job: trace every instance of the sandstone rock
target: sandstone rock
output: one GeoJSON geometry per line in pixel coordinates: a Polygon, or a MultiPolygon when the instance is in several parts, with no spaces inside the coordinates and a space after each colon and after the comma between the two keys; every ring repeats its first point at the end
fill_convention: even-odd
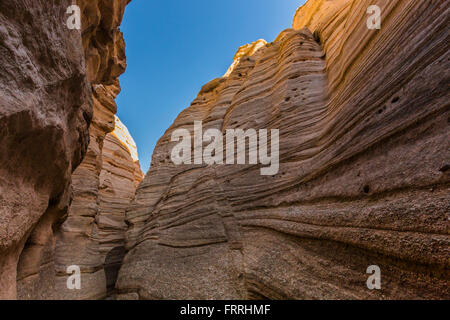
{"type": "Polygon", "coordinates": [[[99,203],[99,209],[96,219],[96,223],[98,230],[97,238],[93,240],[98,241],[98,254],[101,258],[107,282],[106,285],[110,292],[114,289],[119,269],[125,254],[125,232],[127,229],[125,222],[125,212],[134,196],[137,186],[142,180],[144,175],[140,168],[139,163],[136,145],[133,140],[126,127],[125,127],[116,116],[116,126],[114,131],[106,136],[102,153],[103,161],[102,170],[100,176],[99,203]]]}
{"type": "MultiPolygon", "coordinates": [[[[102,268],[102,257],[97,254],[97,242],[92,241],[91,236],[97,235],[91,226],[99,209],[99,177],[102,167],[102,151],[105,135],[114,129],[114,116],[117,107],[114,100],[121,89],[117,78],[125,69],[126,65],[124,40],[119,28],[125,8],[129,0],[85,0],[76,2],[81,7],[82,31],[69,31],[66,25],[66,9],[73,1],[50,1],[47,6],[44,2],[14,1],[20,3],[15,14],[21,19],[36,20],[34,16],[46,10],[46,14],[41,18],[50,20],[51,31],[55,24],[66,33],[56,35],[52,38],[47,37],[37,38],[33,30],[24,29],[30,32],[30,43],[41,43],[45,54],[50,55],[49,49],[62,42],[68,48],[59,54],[71,58],[76,53],[81,53],[76,57],[83,74],[74,80],[79,87],[81,78],[86,90],[82,92],[68,82],[62,91],[56,91],[51,87],[47,88],[53,95],[59,95],[58,99],[50,100],[48,107],[52,110],[62,109],[61,102],[73,108],[84,95],[90,104],[84,115],[84,122],[92,121],[88,137],[86,128],[75,122],[71,127],[63,127],[58,138],[65,134],[70,134],[76,138],[72,143],[72,148],[78,149],[77,161],[69,169],[62,180],[49,175],[49,182],[57,187],[60,180],[68,185],[72,179],[74,194],[73,201],[68,212],[69,219],[61,226],[67,212],[70,197],[69,193],[64,194],[64,202],[58,205],[56,212],[53,203],[31,234],[20,258],[18,273],[19,298],[27,299],[46,298],[64,298],[103,297],[106,289],[104,272],[102,268]],[[83,273],[87,271],[94,273],[84,275],[83,280],[84,289],[92,295],[69,293],[63,278],[66,274],[66,267],[79,263],[83,273]],[[28,14],[20,14],[21,6],[37,8],[28,14]],[[85,152],[86,157],[71,177],[71,172],[80,162],[85,152]],[[85,135],[79,138],[76,133],[80,131],[85,135]],[[82,260],[76,260],[77,256],[82,256],[82,260]]],[[[44,148],[35,137],[30,136],[29,144],[45,153],[46,157],[34,168],[35,172],[55,169],[48,165],[57,161],[67,161],[56,148],[44,148]]],[[[50,75],[59,73],[66,74],[67,63],[62,59],[61,64],[48,70],[50,75]]],[[[36,197],[45,196],[45,192],[29,193],[36,197]]],[[[44,211],[37,207],[37,217],[41,216],[44,211]]],[[[34,65],[47,67],[38,59],[34,65]]],[[[16,136],[21,137],[20,130],[12,131],[16,136]]],[[[28,172],[29,177],[35,177],[34,173],[28,172]]],[[[21,240],[25,242],[27,235],[21,240]]],[[[38,25],[34,28],[43,29],[38,25]]]]}
{"type": "Polygon", "coordinates": [[[449,245],[448,222],[450,209],[449,174],[440,170],[450,157],[448,90],[449,55],[446,1],[414,1],[310,0],[295,16],[293,29],[284,30],[275,41],[238,57],[226,75],[207,84],[189,108],[183,111],[159,141],[155,149],[150,170],[139,187],[131,207],[127,212],[127,252],[117,283],[119,298],[162,299],[236,299],[240,298],[301,299],[449,299],[449,245]],[[260,176],[260,165],[175,165],[170,158],[172,148],[171,135],[174,130],[184,128],[191,131],[195,120],[203,120],[203,129],[216,128],[224,132],[227,128],[280,129],[280,170],[275,176],[260,176]],[[368,30],[366,8],[377,3],[382,9],[382,30],[368,30]],[[381,267],[382,290],[368,290],[366,270],[371,264],[381,267]]]}
{"type": "Polygon", "coordinates": [[[102,299],[108,294],[112,294],[118,271],[125,253],[125,232],[127,228],[125,221],[125,211],[133,198],[137,186],[144,176],[139,165],[136,145],[126,128],[116,116],[114,131],[106,135],[103,145],[101,158],[102,162],[98,185],[91,186],[92,193],[96,194],[96,201],[94,209],[87,207],[93,202],[88,198],[76,197],[70,208],[68,217],[56,234],[56,238],[52,242],[52,246],[56,246],[55,252],[49,248],[47,254],[47,264],[41,265],[40,274],[19,279],[19,297],[25,299],[102,299]],[[82,274],[81,290],[68,290],[66,285],[67,277],[66,268],[71,265],[77,265],[81,268],[82,274]]]}
{"type": "MultiPolygon", "coordinates": [[[[53,227],[69,204],[70,196],[70,177],[72,172],[82,160],[89,142],[88,128],[92,115],[92,103],[90,87],[86,74],[85,61],[80,30],[68,30],[66,23],[66,9],[72,2],[68,0],[48,0],[44,1],[26,0],[16,1],[0,1],[0,299],[16,298],[16,273],[18,260],[26,241],[35,248],[29,252],[28,261],[41,254],[53,227]]],[[[27,272],[34,273],[36,269],[29,265],[27,272]]]]}

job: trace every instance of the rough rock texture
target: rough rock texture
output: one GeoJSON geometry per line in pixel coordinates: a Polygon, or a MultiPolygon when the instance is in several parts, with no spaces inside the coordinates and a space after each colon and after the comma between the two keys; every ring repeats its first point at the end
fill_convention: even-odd
{"type": "Polygon", "coordinates": [[[134,196],[137,186],[143,180],[144,175],[140,168],[136,146],[126,127],[116,117],[116,126],[114,131],[106,136],[102,153],[103,161],[100,177],[99,200],[99,209],[94,226],[98,229],[96,238],[94,240],[98,242],[98,250],[106,277],[106,288],[108,288],[110,293],[114,288],[120,266],[125,253],[125,232],[127,229],[125,222],[125,212],[134,196]]]}
{"type": "MultiPolygon", "coordinates": [[[[24,130],[22,136],[19,126],[30,129],[34,118],[17,118],[10,130],[19,144],[24,146],[24,159],[33,158],[38,165],[26,164],[16,169],[28,179],[33,179],[40,173],[48,178],[37,186],[49,184],[56,190],[51,194],[49,207],[44,215],[41,206],[24,200],[24,195],[37,198],[43,203],[49,201],[46,191],[35,188],[34,192],[13,190],[22,205],[26,204],[36,210],[37,219],[42,216],[29,237],[30,231],[20,237],[22,247],[27,239],[18,267],[18,297],[26,299],[73,297],[73,290],[69,293],[63,278],[69,265],[81,264],[82,272],[86,272],[85,266],[73,256],[87,251],[91,230],[90,226],[98,211],[99,176],[102,168],[101,152],[106,134],[114,129],[114,115],[117,109],[114,100],[120,90],[118,77],[125,69],[126,65],[124,41],[119,28],[125,8],[130,0],[85,0],[73,2],[81,7],[82,31],[69,30],[66,25],[67,16],[66,9],[73,1],[16,1],[2,5],[1,15],[5,11],[14,10],[8,18],[19,17],[21,22],[35,23],[30,28],[17,24],[19,32],[30,32],[24,45],[37,46],[36,59],[26,64],[21,61],[13,61],[14,65],[18,65],[31,72],[36,67],[45,81],[40,87],[35,86],[30,97],[25,97],[28,105],[22,102],[26,109],[35,103],[40,116],[49,121],[48,126],[56,132],[54,137],[49,134],[24,130]],[[48,109],[56,114],[60,113],[72,121],[64,126],[52,123],[39,105],[46,103],[48,109]],[[72,180],[74,194],[73,201],[68,211],[68,220],[60,227],[67,215],[70,193],[61,193],[72,180]],[[42,92],[48,94],[47,101],[37,104],[35,96],[42,92]],[[68,150],[62,149],[65,134],[71,138],[68,150]],[[90,103],[85,112],[78,106],[85,100],[90,103]],[[63,154],[74,152],[72,163],[63,154]],[[44,63],[50,58],[60,63],[53,65],[44,63]],[[85,159],[70,177],[72,171],[80,162],[85,152],[85,159]],[[47,33],[61,30],[51,38],[47,33]],[[60,194],[64,195],[64,202],[58,203],[60,194]],[[35,24],[42,19],[49,25],[35,24]],[[92,118],[92,123],[87,134],[87,124],[92,118]],[[54,138],[62,146],[51,144],[54,138]],[[77,63],[71,70],[71,59],[77,63]],[[39,134],[43,137],[39,140],[35,137],[39,134]]],[[[82,258],[98,262],[101,258],[95,251],[82,258]]],[[[19,92],[26,92],[28,77],[19,92]]],[[[23,51],[14,53],[22,58],[23,51]]],[[[16,261],[21,248],[15,252],[16,261]]],[[[9,222],[1,225],[14,226],[9,222]]],[[[15,280],[16,274],[9,273],[15,280]]],[[[12,290],[9,297],[15,297],[12,290]]],[[[15,146],[13,151],[21,150],[15,146]]]]}
{"type": "MultiPolygon", "coordinates": [[[[93,299],[104,298],[108,295],[112,295],[117,276],[125,251],[125,232],[127,228],[125,221],[125,211],[134,196],[136,188],[144,176],[140,168],[136,145],[126,127],[115,116],[115,129],[104,138],[101,157],[102,161],[98,188],[94,190],[97,194],[96,211],[94,219],[82,224],[77,214],[84,206],[75,207],[75,201],[70,208],[69,216],[63,224],[61,229],[56,232],[57,237],[48,248],[47,263],[41,266],[39,277],[30,277],[23,279],[19,279],[19,297],[25,299],[67,299],[71,298],[84,299],[93,299]],[[71,265],[81,266],[82,274],[81,290],[68,290],[66,284],[67,279],[66,268],[71,265]],[[85,263],[91,263],[92,272],[83,270],[85,263]],[[52,247],[56,246],[56,257],[52,256],[52,247]],[[59,267],[62,273],[57,273],[59,267]]],[[[86,199],[80,199],[80,204],[86,199]]]]}
{"type": "Polygon", "coordinates": [[[310,0],[295,16],[293,29],[284,30],[273,43],[264,44],[257,51],[241,52],[227,75],[205,85],[190,107],[183,111],[157,144],[149,172],[139,187],[131,208],[127,212],[127,252],[116,287],[123,299],[247,298],[344,299],[449,298],[449,214],[450,210],[449,173],[450,150],[449,127],[449,94],[448,1],[310,0]],[[193,120],[203,120],[203,131],[209,128],[280,129],[280,170],[276,176],[261,176],[259,165],[174,165],[170,160],[171,149],[177,143],[170,141],[172,132],[179,127],[193,131],[193,120]],[[368,5],[378,4],[382,10],[382,30],[369,30],[366,25],[368,5]],[[377,264],[381,269],[381,290],[368,290],[366,268],[377,264]]]}
{"type": "Polygon", "coordinates": [[[35,244],[38,252],[42,247],[53,224],[61,218],[62,212],[69,206],[70,194],[70,178],[73,170],[80,163],[89,143],[88,127],[92,116],[92,106],[91,91],[86,72],[81,33],[77,30],[69,30],[66,25],[66,9],[72,2],[68,0],[9,0],[0,2],[0,299],[16,298],[16,273],[18,260],[26,241],[35,244]]]}

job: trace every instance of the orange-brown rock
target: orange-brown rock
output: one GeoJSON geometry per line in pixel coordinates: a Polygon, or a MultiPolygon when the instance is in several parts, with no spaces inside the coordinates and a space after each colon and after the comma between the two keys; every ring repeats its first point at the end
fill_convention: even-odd
{"type": "MultiPolygon", "coordinates": [[[[37,250],[31,255],[36,255],[45,242],[53,224],[57,222],[69,204],[70,196],[70,180],[71,174],[81,161],[86,151],[89,141],[88,127],[92,116],[92,103],[90,87],[86,71],[81,31],[68,29],[66,22],[66,9],[72,2],[68,0],[48,0],[44,1],[26,0],[9,0],[0,2],[0,299],[16,298],[16,275],[18,259],[26,242],[35,244],[37,250]]],[[[28,260],[35,259],[30,256],[28,260]]]]}
{"type": "MultiPolygon", "coordinates": [[[[82,30],[70,30],[66,23],[68,16],[66,10],[74,1],[37,1],[15,0],[0,3],[0,8],[1,92],[0,127],[2,148],[0,166],[0,220],[0,298],[16,298],[16,269],[19,298],[59,298],[70,297],[55,275],[66,274],[66,269],[63,252],[73,245],[81,251],[86,250],[82,243],[65,243],[72,240],[69,235],[65,235],[61,225],[67,215],[80,217],[78,229],[86,228],[81,232],[90,232],[84,214],[90,210],[97,212],[98,181],[102,165],[101,153],[105,136],[114,129],[115,99],[120,90],[118,77],[126,68],[124,40],[119,28],[125,8],[130,0],[82,0],[75,3],[81,7],[82,30]],[[74,201],[67,211],[72,197],[71,181],[74,189],[74,201]],[[80,204],[80,198],[87,196],[85,204],[80,204]]],[[[94,255],[87,255],[90,260],[101,259],[94,255]]]]}
{"type": "Polygon", "coordinates": [[[150,170],[138,188],[133,204],[127,212],[127,252],[117,284],[121,299],[234,299],[238,298],[303,299],[449,299],[449,225],[450,199],[448,170],[450,155],[448,91],[449,76],[448,17],[447,1],[310,0],[296,13],[293,29],[284,30],[276,40],[239,57],[226,75],[205,85],[190,107],[183,111],[159,141],[155,149],[150,170]],[[260,165],[175,165],[169,157],[176,142],[170,140],[175,129],[184,128],[192,132],[194,120],[203,120],[203,131],[215,127],[224,133],[227,128],[280,129],[280,167],[277,175],[260,176],[260,165]],[[367,29],[368,5],[380,5],[382,12],[382,26],[380,30],[367,29]],[[381,268],[381,290],[368,290],[366,268],[375,264],[381,268]]]}
{"type": "Polygon", "coordinates": [[[126,127],[116,117],[114,131],[106,135],[103,144],[101,159],[102,163],[98,187],[94,190],[97,196],[96,211],[93,219],[85,220],[83,214],[83,197],[79,201],[79,207],[74,201],[70,208],[68,218],[57,232],[52,244],[56,249],[54,255],[49,247],[47,254],[48,264],[41,265],[39,277],[30,276],[19,280],[19,297],[25,299],[97,299],[112,295],[118,271],[125,253],[125,232],[127,228],[125,221],[125,211],[134,196],[136,188],[144,176],[140,168],[136,146],[126,127]],[[68,276],[66,270],[69,265],[77,265],[82,269],[81,290],[68,290],[66,283],[68,276]]]}

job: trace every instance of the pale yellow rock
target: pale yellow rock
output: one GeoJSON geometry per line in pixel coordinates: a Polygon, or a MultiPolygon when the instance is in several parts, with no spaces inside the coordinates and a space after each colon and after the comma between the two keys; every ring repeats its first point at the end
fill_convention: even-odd
{"type": "Polygon", "coordinates": [[[267,42],[263,39],[258,39],[260,40],[250,43],[252,44],[247,44],[240,47],[236,53],[233,59],[232,63],[223,77],[227,77],[232,73],[235,68],[240,62],[243,56],[251,56],[256,53],[256,52],[267,44],[267,42]]]}

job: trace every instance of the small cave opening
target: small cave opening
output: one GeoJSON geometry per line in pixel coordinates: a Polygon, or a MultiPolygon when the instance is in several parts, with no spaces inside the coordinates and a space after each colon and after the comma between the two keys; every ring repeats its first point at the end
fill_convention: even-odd
{"type": "Polygon", "coordinates": [[[366,194],[368,194],[370,192],[370,188],[369,185],[365,185],[363,188],[363,192],[366,194]]]}
{"type": "Polygon", "coordinates": [[[317,31],[314,31],[313,36],[315,41],[320,45],[322,44],[321,36],[320,35],[319,31],[315,30],[317,31]]]}
{"type": "Polygon", "coordinates": [[[391,102],[394,104],[398,102],[400,99],[401,98],[397,96],[393,98],[391,102]]]}

